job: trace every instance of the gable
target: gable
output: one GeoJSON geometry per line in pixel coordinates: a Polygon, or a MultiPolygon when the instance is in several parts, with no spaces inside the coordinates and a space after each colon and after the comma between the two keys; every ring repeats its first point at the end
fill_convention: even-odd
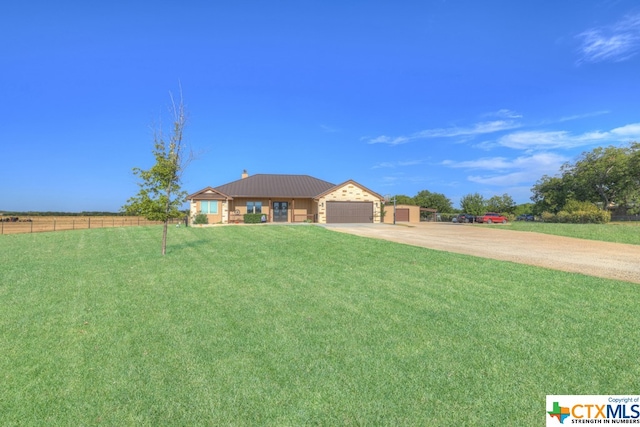
{"type": "Polygon", "coordinates": [[[187,199],[190,200],[226,200],[232,198],[225,194],[211,187],[206,188],[188,196],[187,199]]]}
{"type": "Polygon", "coordinates": [[[379,201],[383,199],[383,197],[358,183],[352,180],[349,180],[341,184],[337,185],[315,197],[317,199],[324,198],[327,200],[336,200],[351,201],[366,200],[370,201],[374,200],[379,201]]]}

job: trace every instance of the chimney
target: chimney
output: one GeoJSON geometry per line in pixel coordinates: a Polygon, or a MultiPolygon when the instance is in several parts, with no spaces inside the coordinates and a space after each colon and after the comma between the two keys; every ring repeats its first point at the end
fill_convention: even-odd
{"type": "Polygon", "coordinates": [[[246,169],[244,169],[242,174],[241,177],[243,179],[247,178],[249,176],[246,169]]]}

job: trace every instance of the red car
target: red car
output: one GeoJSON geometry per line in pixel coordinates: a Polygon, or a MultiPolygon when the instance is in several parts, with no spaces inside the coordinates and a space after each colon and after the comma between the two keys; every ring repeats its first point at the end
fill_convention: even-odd
{"type": "Polygon", "coordinates": [[[483,215],[479,216],[476,217],[476,222],[482,223],[486,223],[490,224],[495,223],[499,223],[506,224],[508,219],[504,216],[500,214],[491,212],[488,212],[483,215]]]}

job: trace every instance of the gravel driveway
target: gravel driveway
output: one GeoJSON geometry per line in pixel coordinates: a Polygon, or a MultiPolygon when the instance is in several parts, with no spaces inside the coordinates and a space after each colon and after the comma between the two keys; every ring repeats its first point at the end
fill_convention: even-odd
{"type": "Polygon", "coordinates": [[[361,236],[381,239],[439,250],[539,266],[547,268],[633,282],[640,283],[640,245],[620,244],[564,237],[528,232],[505,230],[478,225],[446,223],[422,223],[410,226],[377,224],[329,224],[324,226],[332,230],[361,236]]]}

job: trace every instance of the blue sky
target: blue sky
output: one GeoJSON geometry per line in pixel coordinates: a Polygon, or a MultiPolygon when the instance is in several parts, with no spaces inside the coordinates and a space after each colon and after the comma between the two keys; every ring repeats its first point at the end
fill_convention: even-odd
{"type": "Polygon", "coordinates": [[[202,153],[185,172],[183,186],[189,193],[239,179],[244,168],[250,173],[308,174],[337,184],[352,178],[378,193],[414,195],[422,189],[446,194],[457,208],[461,196],[477,192],[487,197],[508,193],[519,203],[529,202],[531,186],[544,174],[556,174],[562,164],[597,146],[620,145],[640,139],[640,7],[636,0],[526,1],[429,0],[421,1],[132,1],[128,2],[26,1],[5,3],[0,18],[0,139],[2,143],[0,175],[0,210],[117,211],[138,189],[131,168],[152,166],[152,128],[163,119],[168,122],[169,92],[178,93],[180,84],[189,116],[186,138],[193,149],[202,153]]]}

